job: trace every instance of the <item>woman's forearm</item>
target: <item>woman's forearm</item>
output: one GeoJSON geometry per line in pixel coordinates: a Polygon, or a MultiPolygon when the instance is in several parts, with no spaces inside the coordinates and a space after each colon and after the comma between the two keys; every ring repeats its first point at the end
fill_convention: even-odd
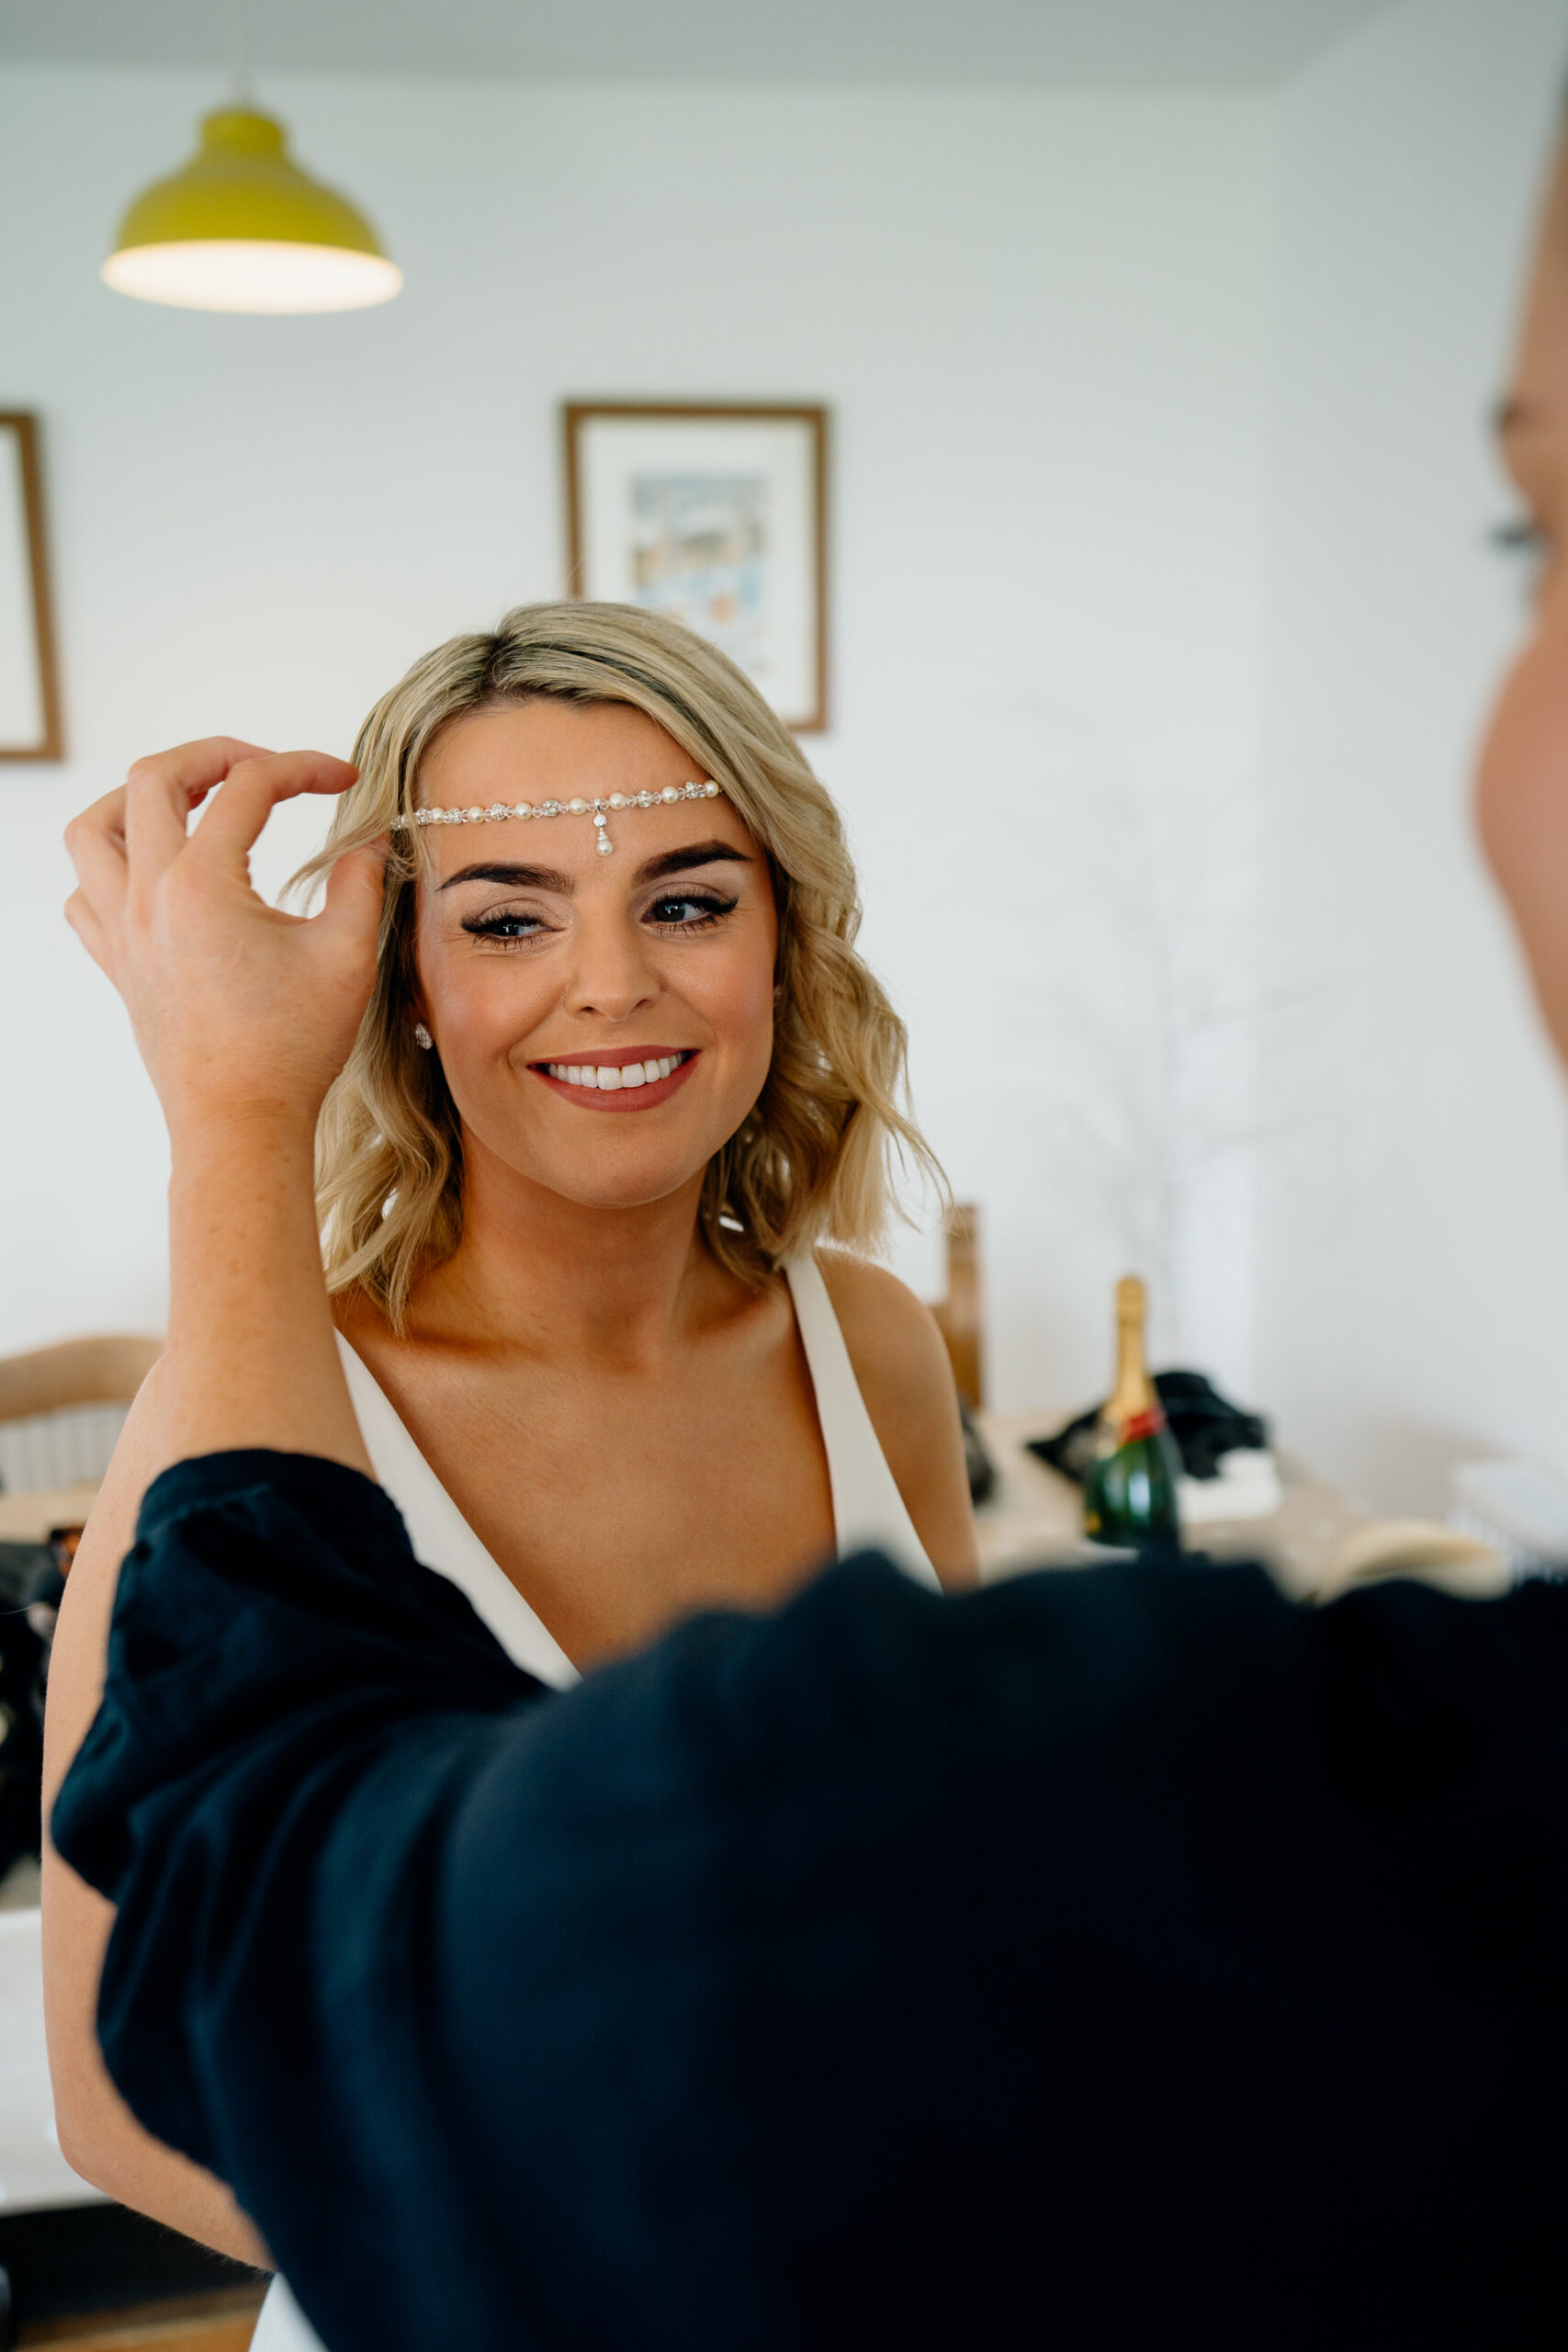
{"type": "MultiPolygon", "coordinates": [[[[311,1135],[299,1118],[197,1121],[173,1134],[169,1343],[133,1414],[73,1566],[58,1633],[51,1691],[45,1799],[48,1809],[97,1705],[119,1561],[131,1542],[141,1494],[160,1470],[191,1454],[257,1447],[323,1454],[356,1468],[368,1468],[339,1363],[321,1270],[313,1203],[311,1135]]],[[[58,2127],[67,2162],[115,2199],[244,2263],[266,2265],[266,2249],[226,2186],[153,2138],[137,2123],[107,2075],[95,2031],[98,1985],[113,1911],[50,1850],[45,1866],[46,2010],[58,2127]]]]}
{"type": "Polygon", "coordinates": [[[314,1205],[312,1134],[296,1115],[259,1111],[243,1118],[202,1122],[174,1129],[171,1193],[171,1297],[168,1346],[162,1371],[161,1431],[167,1463],[203,1453],[257,1447],[319,1454],[368,1473],[370,1467],[343,1377],[321,1269],[314,1205]]]}
{"type": "MultiPolygon", "coordinates": [[[[96,2035],[96,2014],[100,1972],[114,1916],[110,1905],[57,1857],[46,1834],[42,1886],[45,2019],[59,2143],[65,2159],[85,2179],[117,2200],[240,2261],[265,2267],[266,2249],[224,2184],[161,2143],[139,2125],[107,2077],[96,2035]]],[[[96,1711],[104,1679],[106,1642],[121,1558],[131,1544],[141,1494],[169,1450],[162,1423],[166,1360],[161,1360],[141,1386],[84,1532],[64,1595],[51,1655],[45,1740],[44,1820],[47,1828],[56,1792],[96,1711]]]]}
{"type": "Polygon", "coordinates": [[[97,2044],[94,2015],[99,1974],[113,1917],[112,1908],[49,1850],[44,1864],[44,1902],[51,1961],[49,1981],[50,2044],[59,2145],[65,2159],[85,2180],[118,2202],[250,2267],[270,2268],[268,2250],[224,2183],[150,2135],[135,2120],[109,2079],[97,2044]]]}
{"type": "MultiPolygon", "coordinates": [[[[163,1468],[192,1454],[254,1447],[323,1454],[356,1468],[368,1467],[340,1368],[320,1259],[313,1200],[311,1136],[299,1119],[261,1117],[194,1123],[172,1135],[170,1327],[168,1347],[136,1403],[73,1566],[55,1643],[46,1743],[45,1815],[97,1706],[119,1562],[130,1544],[142,1493],[163,1468]]],[[[47,2031],[62,2151],[85,2179],[126,2205],[244,2263],[266,2265],[266,2249],[226,2186],[144,2132],[109,2081],[97,2043],[95,2014],[112,1910],[49,1849],[45,1860],[44,1925],[47,2031]]]]}
{"type": "Polygon", "coordinates": [[[66,914],[122,996],[170,1130],[174,1171],[171,1191],[172,1299],[161,1433],[167,1450],[154,1470],[190,1454],[257,1447],[313,1453],[361,1470],[368,1467],[338,1364],[320,1261],[313,1201],[313,1137],[318,1109],[351,1048],[374,980],[386,844],[362,846],[337,860],[320,912],[305,921],[267,907],[252,888],[249,855],[275,805],[301,793],[338,794],[355,776],[350,765],[317,753],[270,754],[230,738],[210,738],[136,763],[123,786],[73,822],[66,840],[81,882],[66,914]]]}
{"type": "MultiPolygon", "coordinates": [[[[319,1454],[360,1470],[368,1466],[341,1372],[321,1265],[313,1198],[313,1131],[318,1106],[350,1047],[372,982],[382,893],[380,853],[362,850],[339,861],[321,913],[304,922],[266,907],[251,888],[248,855],[272,806],[300,792],[337,793],[355,771],[321,754],[271,755],[229,739],[210,739],[138,763],[124,785],[74,821],[66,836],[80,883],[67,917],[124,999],[171,1134],[171,1309],[167,1350],[132,1409],[72,1569],[56,1634],[46,1728],[44,1819],[99,1704],[116,1586],[146,1488],[161,1471],[189,1455],[255,1448],[319,1454]],[[189,813],[207,803],[194,834],[189,813]]],[[[245,2261],[265,2260],[259,2241],[223,2185],[141,2131],[107,2078],[96,2037],[99,1979],[112,1912],[51,1850],[46,1857],[44,1923],[46,2016],[62,2144],[77,2169],[118,2199],[245,2261]]]]}

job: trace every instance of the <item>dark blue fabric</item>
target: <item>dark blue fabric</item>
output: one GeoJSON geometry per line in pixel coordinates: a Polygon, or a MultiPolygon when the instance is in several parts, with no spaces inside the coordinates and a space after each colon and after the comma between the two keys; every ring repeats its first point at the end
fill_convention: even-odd
{"type": "Polygon", "coordinates": [[[836,1566],[773,1617],[708,1616],[558,1695],[514,1669],[453,1587],[417,1566],[388,1498],[350,1471],[307,1458],[237,1453],[179,1465],[152,1488],[121,1582],[105,1702],[55,1809],[61,1851],[119,1905],[99,2011],[109,2070],[146,2126],[233,2183],[332,2351],[699,2352],[1134,2344],[1180,2332],[1210,2346],[1348,2347],[1543,2342],[1560,2335],[1568,1934],[1562,1849],[1568,1772],[1568,1592],[1542,1584],[1479,1606],[1393,1585],[1313,1613],[1287,1606],[1260,1570],[1170,1566],[1048,1573],[943,1601],[872,1557],[836,1566]]]}

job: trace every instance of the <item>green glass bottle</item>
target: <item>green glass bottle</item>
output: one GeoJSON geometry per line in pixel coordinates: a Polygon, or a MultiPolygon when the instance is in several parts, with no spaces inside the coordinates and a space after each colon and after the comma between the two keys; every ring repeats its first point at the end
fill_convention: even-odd
{"type": "Polygon", "coordinates": [[[1177,1550],[1180,1543],[1177,1499],[1180,1460],[1146,1365],[1145,1340],[1146,1295],[1143,1280],[1128,1275],[1116,1285],[1117,1370],[1112,1392],[1101,1412],[1096,1432],[1096,1451],[1085,1484],[1084,1521],[1086,1533],[1094,1541],[1121,1548],[1177,1550]]]}

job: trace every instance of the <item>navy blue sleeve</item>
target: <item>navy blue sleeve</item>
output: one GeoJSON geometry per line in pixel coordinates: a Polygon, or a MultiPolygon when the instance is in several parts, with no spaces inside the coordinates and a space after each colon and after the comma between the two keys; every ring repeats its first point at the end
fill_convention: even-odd
{"type": "Polygon", "coordinates": [[[58,1796],[51,1830],[61,1855],[118,1908],[100,1989],[99,2034],[110,2075],[146,2129],[239,2188],[251,2169],[225,2125],[250,2120],[243,2098],[213,2095],[209,2068],[256,2060],[254,2092],[286,2132],[305,2109],[315,2075],[333,2075],[327,2047],[346,2029],[343,2055],[367,2022],[362,1978],[394,1958],[363,1945],[389,1929],[387,1908],[415,1905],[419,1859],[448,1804],[449,1788],[493,1723],[542,1698],[542,1686],[513,1666],[461,1592],[415,1561],[396,1507],[369,1479],[321,1458],[258,1452],[206,1456],[171,1468],[148,1489],[116,1599],[103,1702],[58,1796]],[[265,2011],[218,2058],[232,1987],[265,1981],[265,2011]]]}
{"type": "Polygon", "coordinates": [[[151,1489],[118,1601],[106,1701],[55,1808],[61,1851],[120,1906],[103,1980],[99,2026],[109,2070],[148,2128],[223,2175],[261,2229],[331,2351],[821,2352],[1163,2339],[1178,2313],[1213,2346],[1531,2341],[1559,2330],[1568,1917],[1560,1828],[1568,1797],[1568,1592],[1539,1585],[1485,1605],[1393,1586],[1314,1613],[1287,1606],[1261,1571],[1183,1565],[1043,1574],[946,1601],[872,1558],[835,1566],[773,1616],[708,1615],[558,1695],[514,1670],[453,1589],[418,1566],[387,1498],[352,1472],[291,1457],[233,1454],[180,1466],[151,1489]]]}

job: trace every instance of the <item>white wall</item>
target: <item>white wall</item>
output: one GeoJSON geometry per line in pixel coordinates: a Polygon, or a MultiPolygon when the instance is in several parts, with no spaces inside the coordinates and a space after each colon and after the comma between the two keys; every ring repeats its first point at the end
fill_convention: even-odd
{"type": "Polygon", "coordinates": [[[1476,729],[1524,607],[1525,577],[1485,542],[1514,504],[1487,448],[1486,416],[1501,388],[1527,230],[1568,59],[1568,11],[1552,0],[1408,0],[1305,74],[1285,96],[1279,119],[1280,227],[1266,784],[1265,978],[1274,1011],[1266,1036],[1257,1383],[1289,1439],[1325,1472],[1389,1508],[1441,1508],[1450,1463],[1469,1454],[1520,1450],[1568,1468],[1568,1193],[1561,1082],[1542,1044],[1506,930],[1470,841],[1466,777],[1476,729]]]}
{"type": "Polygon", "coordinates": [[[1055,94],[933,96],[284,82],[265,93],[295,124],[301,156],[370,209],[407,271],[407,293],[385,311],[322,321],[232,321],[137,306],[100,288],[95,273],[118,207],[182,154],[213,85],[187,75],[0,73],[0,402],[42,412],[72,760],[0,773],[0,1002],[6,1005],[0,1190],[0,1350],[93,1328],[157,1325],[164,1295],[161,1134],[115,1004],[62,926],[63,820],[143,750],[214,729],[344,749],[367,704],[427,644],[562,583],[556,403],[570,393],[825,397],[835,410],[835,732],[818,748],[864,862],[869,948],[910,1016],[919,1102],[960,1194],[985,1204],[999,1401],[1076,1408],[1104,1377],[1108,1283],[1163,1222],[1147,1154],[1179,1128],[1185,1180],[1168,1256],[1201,1261],[1183,1334],[1233,1378],[1244,1377],[1248,1238],[1245,1174],[1208,1157],[1238,1080],[1206,1029],[1214,969],[1240,998],[1254,985],[1222,909],[1239,906],[1258,670],[1268,111],[1262,100],[1055,94]],[[1129,917],[1115,873],[1153,880],[1155,912],[1129,917]]]}

